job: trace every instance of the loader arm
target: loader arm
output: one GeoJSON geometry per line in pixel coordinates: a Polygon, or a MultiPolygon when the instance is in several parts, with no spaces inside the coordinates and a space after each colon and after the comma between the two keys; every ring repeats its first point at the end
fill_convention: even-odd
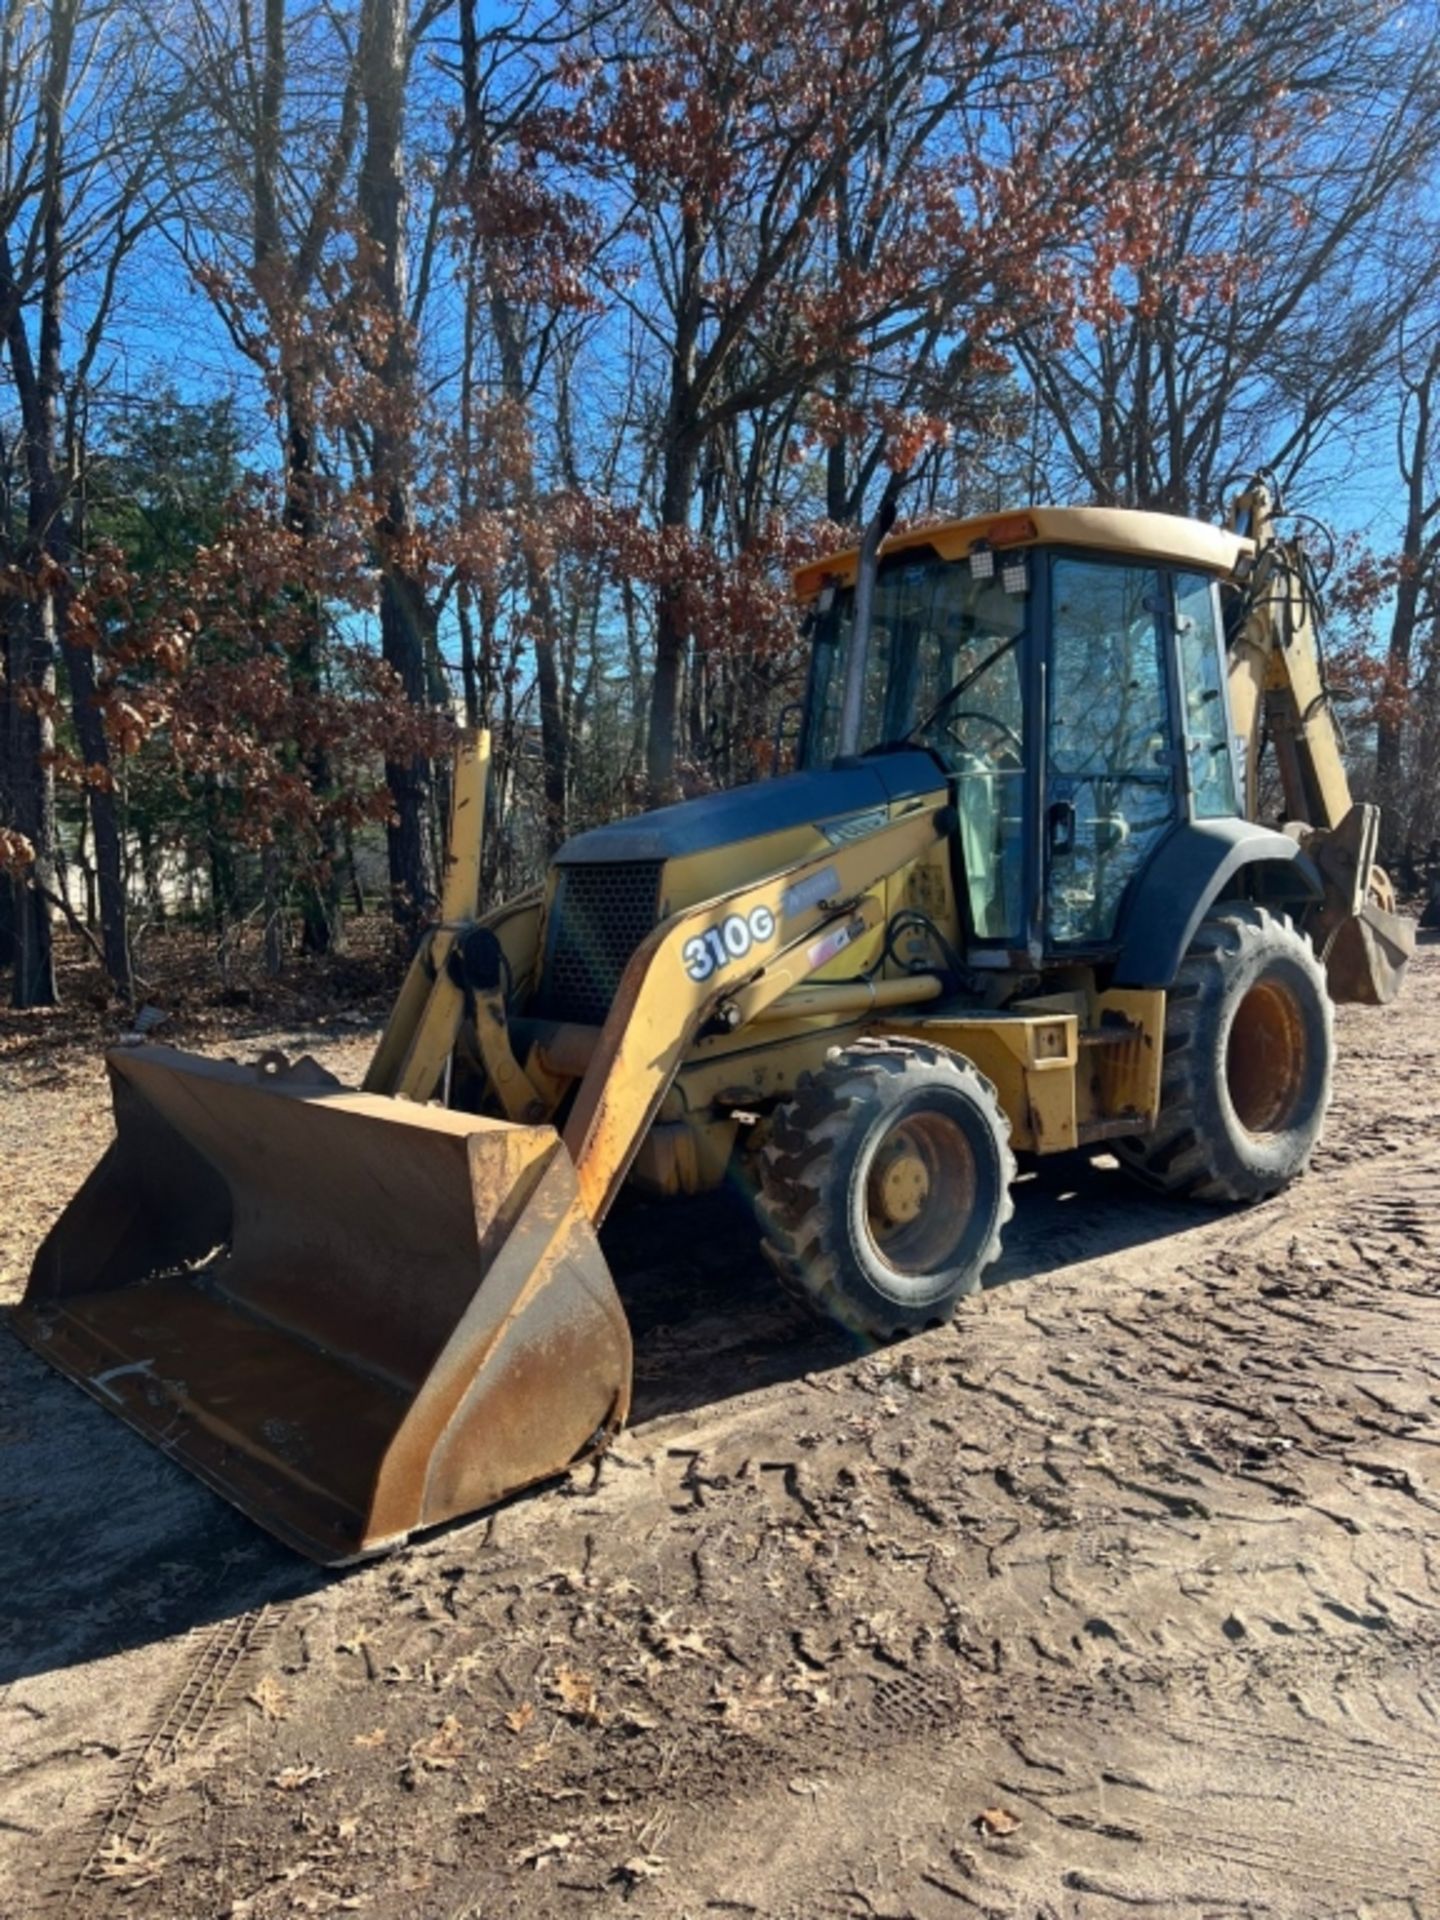
{"type": "Polygon", "coordinates": [[[879,918],[879,904],[866,897],[875,885],[914,861],[953,827],[953,812],[947,802],[902,814],[868,837],[782,868],[763,879],[685,910],[661,924],[639,947],[627,966],[562,1137],[576,1168],[582,1203],[595,1225],[604,1218],[695,1036],[713,1018],[730,1030],[755,1018],[794,986],[825,965],[879,918]]]}
{"type": "Polygon", "coordinates": [[[1383,1005],[1395,997],[1415,943],[1414,924],[1395,913],[1393,888],[1377,860],[1380,808],[1353,799],[1323,668],[1317,621],[1319,604],[1302,547],[1278,534],[1271,490],[1257,479],[1236,502],[1236,528],[1255,540],[1254,568],[1247,582],[1244,620],[1230,647],[1229,689],[1233,724],[1245,748],[1245,802],[1247,817],[1257,817],[1259,760],[1266,738],[1273,744],[1284,797],[1287,829],[1313,859],[1324,881],[1324,899],[1310,933],[1325,964],[1333,998],[1383,1005]]]}

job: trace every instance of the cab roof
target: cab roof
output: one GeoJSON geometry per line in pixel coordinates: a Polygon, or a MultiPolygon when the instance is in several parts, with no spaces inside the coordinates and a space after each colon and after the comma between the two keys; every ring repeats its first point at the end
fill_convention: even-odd
{"type": "MultiPolygon", "coordinates": [[[[881,560],[909,550],[931,548],[945,560],[963,559],[978,541],[1001,551],[1044,545],[1082,548],[1192,567],[1214,575],[1233,576],[1241,559],[1254,552],[1252,541],[1207,522],[1165,513],[1112,508],[1040,506],[919,526],[884,540],[880,549],[881,560]]],[[[853,585],[860,551],[855,548],[808,563],[794,573],[796,596],[809,600],[826,584],[853,585]]]]}

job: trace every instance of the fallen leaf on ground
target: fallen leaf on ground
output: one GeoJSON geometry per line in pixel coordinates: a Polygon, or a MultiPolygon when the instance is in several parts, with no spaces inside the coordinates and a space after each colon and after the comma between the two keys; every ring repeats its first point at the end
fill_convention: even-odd
{"type": "Polygon", "coordinates": [[[452,1715],[447,1715],[433,1734],[426,1739],[417,1742],[410,1748],[410,1762],[429,1770],[450,1770],[466,1752],[466,1738],[458,1720],[452,1715]]]}
{"type": "Polygon", "coordinates": [[[505,1724],[512,1733],[519,1734],[524,1732],[534,1719],[535,1708],[532,1702],[527,1701],[504,1716],[505,1724]]]}
{"type": "Polygon", "coordinates": [[[388,1740],[388,1728],[378,1727],[370,1731],[355,1735],[352,1743],[356,1748],[367,1749],[375,1749],[384,1746],[388,1740]]]}
{"type": "Polygon", "coordinates": [[[288,1701],[284,1689],[274,1676],[268,1673],[261,1676],[247,1697],[248,1702],[257,1708],[266,1721],[277,1722],[287,1717],[288,1701]]]}
{"type": "Polygon", "coordinates": [[[717,1682],[709,1704],[719,1715],[723,1724],[731,1727],[744,1726],[759,1716],[784,1705],[774,1673],[767,1673],[758,1677],[745,1679],[728,1691],[723,1691],[717,1682]]]}
{"type": "Polygon", "coordinates": [[[660,1723],[657,1719],[642,1712],[629,1708],[622,1708],[619,1712],[615,1723],[621,1732],[640,1733],[654,1730],[660,1723]]]}
{"type": "Polygon", "coordinates": [[[674,1659],[685,1652],[707,1660],[715,1657],[715,1651],[699,1628],[675,1630],[670,1627],[670,1610],[648,1610],[645,1622],[646,1637],[656,1652],[665,1659],[674,1659]]]}
{"type": "Polygon", "coordinates": [[[517,1857],[517,1864],[523,1866],[529,1865],[538,1868],[553,1859],[560,1857],[570,1849],[575,1837],[569,1832],[558,1832],[548,1836],[522,1851],[517,1857]]]}
{"type": "Polygon", "coordinates": [[[595,1682],[590,1675],[563,1667],[557,1673],[549,1690],[560,1702],[563,1710],[570,1718],[593,1725],[599,1725],[602,1719],[595,1682]]]}
{"type": "Polygon", "coordinates": [[[1000,1807],[983,1809],[977,1816],[974,1823],[977,1829],[984,1834],[992,1837],[1009,1835],[1017,1830],[1022,1823],[1020,1817],[1008,1810],[1000,1807]]]}
{"type": "Polygon", "coordinates": [[[663,1857],[655,1854],[646,1854],[633,1857],[618,1865],[610,1876],[610,1880],[633,1887],[645,1881],[659,1877],[666,1871],[663,1857]]]}
{"type": "Polygon", "coordinates": [[[269,1784],[282,1791],[290,1792],[302,1790],[327,1777],[329,1770],[310,1764],[288,1766],[270,1778],[269,1784]]]}
{"type": "Polygon", "coordinates": [[[101,1847],[94,1869],[96,1876],[107,1880],[123,1882],[128,1890],[152,1884],[161,1878],[168,1863],[166,1856],[159,1852],[157,1841],[152,1837],[136,1843],[128,1842],[117,1835],[110,1835],[101,1847]]]}
{"type": "Polygon", "coordinates": [[[816,1708],[827,1706],[831,1703],[831,1694],[823,1676],[818,1675],[804,1667],[796,1667],[784,1680],[784,1691],[788,1696],[805,1699],[816,1708]]]}

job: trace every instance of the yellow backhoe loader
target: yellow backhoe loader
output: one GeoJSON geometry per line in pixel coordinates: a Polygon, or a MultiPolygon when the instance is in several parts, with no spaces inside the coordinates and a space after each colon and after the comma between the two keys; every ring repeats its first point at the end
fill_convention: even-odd
{"type": "Polygon", "coordinates": [[[329,1564],[372,1553],[561,1471],[607,1442],[628,1414],[630,1331],[595,1235],[623,1181],[677,1196],[713,1187],[739,1169],[754,1183],[767,1250],[785,1285],[868,1341],[943,1323],[997,1253],[1017,1151],[1043,1155],[1105,1144],[1143,1182],[1208,1201],[1248,1202],[1274,1193],[1302,1171],[1320,1132],[1332,1078],[1331,998],[1388,1001],[1413,943],[1375,860],[1377,811],[1351,802],[1322,671],[1304,548],[1277,533],[1268,491],[1253,485],[1228,529],[1152,513],[1042,507],[923,529],[806,567],[797,580],[811,635],[810,677],[795,773],[585,832],[559,851],[543,890],[485,913],[478,902],[486,746],[471,739],[459,758],[443,914],[417,954],[362,1089],[348,1091],[310,1062],[242,1065],[135,1043],[110,1053],[117,1138],[42,1246],[14,1326],[34,1349],[285,1541],[329,1564]],[[1273,743],[1288,814],[1283,831],[1256,823],[1260,748],[1273,743]]]}

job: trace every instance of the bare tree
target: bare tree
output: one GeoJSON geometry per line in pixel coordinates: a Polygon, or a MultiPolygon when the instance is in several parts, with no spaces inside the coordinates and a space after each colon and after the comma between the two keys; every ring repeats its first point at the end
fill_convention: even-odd
{"type": "Polygon", "coordinates": [[[77,545],[74,514],[83,459],[80,424],[126,262],[153,216],[145,191],[153,175],[151,77],[133,17],[111,0],[51,0],[47,8],[12,6],[0,48],[0,84],[6,104],[3,199],[7,216],[0,231],[0,324],[20,422],[26,492],[25,527],[18,557],[24,603],[6,624],[5,777],[14,824],[35,849],[34,863],[14,902],[13,1000],[17,1006],[49,1004],[56,996],[49,917],[56,902],[57,852],[54,775],[57,669],[63,665],[94,843],[103,962],[117,993],[131,993],[124,850],[112,757],[89,629],[76,618],[77,545]],[[69,323],[66,298],[77,284],[89,285],[85,312],[69,323]]]}
{"type": "MultiPolygon", "coordinates": [[[[1412,242],[1414,196],[1431,169],[1440,135],[1437,23],[1391,3],[1379,19],[1368,0],[1321,6],[1317,0],[1277,0],[1227,50],[1200,101],[1199,137],[1182,161],[1189,178],[1120,305],[1080,328],[1068,352],[1018,336],[1015,345],[1060,449],[1051,478],[1061,492],[1078,488],[1099,503],[1206,512],[1218,509],[1228,476],[1265,464],[1289,486],[1391,378],[1397,325],[1428,268],[1412,242]]],[[[1191,95],[1207,83],[1186,75],[1191,95]]]]}
{"type": "Polygon", "coordinates": [[[1381,698],[1378,706],[1375,774],[1392,856],[1404,845],[1424,845],[1439,831],[1434,753],[1440,742],[1440,328],[1433,321],[1427,331],[1405,343],[1399,356],[1403,400],[1396,422],[1396,462],[1404,499],[1404,515],[1381,698]]]}

